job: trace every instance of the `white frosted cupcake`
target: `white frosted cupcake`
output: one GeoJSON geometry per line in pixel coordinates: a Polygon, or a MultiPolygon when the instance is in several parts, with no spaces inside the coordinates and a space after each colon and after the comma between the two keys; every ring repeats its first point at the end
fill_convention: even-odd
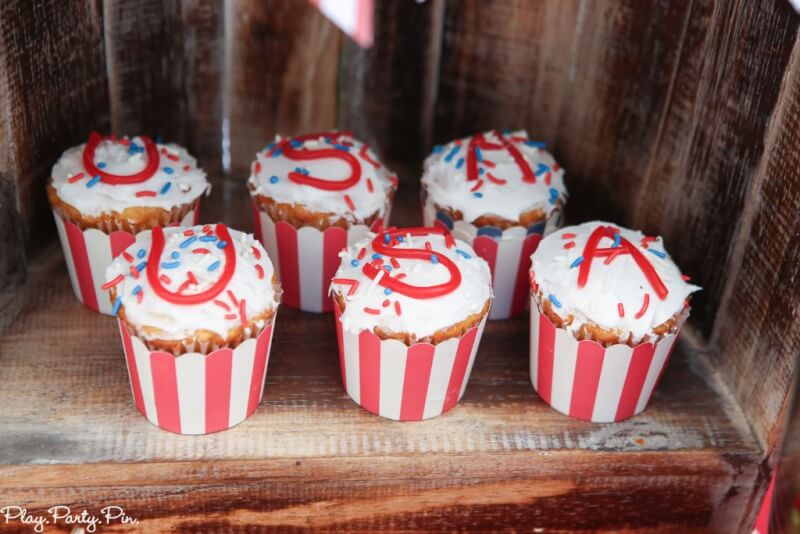
{"type": "Polygon", "coordinates": [[[525,131],[506,133],[493,130],[436,147],[425,162],[422,185],[424,221],[427,226],[440,225],[470,243],[492,268],[495,298],[490,318],[503,319],[525,311],[527,303],[527,273],[529,266],[529,257],[544,234],[560,225],[562,211],[567,198],[563,170],[541,142],[530,140],[525,131]]]}
{"type": "Polygon", "coordinates": [[[341,264],[332,281],[331,290],[336,310],[343,378],[347,392],[355,401],[374,413],[394,419],[414,420],[432,417],[452,408],[464,392],[492,298],[490,273],[487,265],[470,246],[438,228],[391,229],[370,236],[348,248],[341,256],[341,264]]]}
{"type": "Polygon", "coordinates": [[[701,288],[689,283],[668,254],[661,239],[604,222],[594,221],[558,230],[543,239],[533,256],[530,274],[531,298],[531,380],[541,397],[552,406],[563,413],[583,419],[600,422],[621,420],[641,412],[646,406],[664,368],[679,331],[688,316],[690,295],[701,288]]]}

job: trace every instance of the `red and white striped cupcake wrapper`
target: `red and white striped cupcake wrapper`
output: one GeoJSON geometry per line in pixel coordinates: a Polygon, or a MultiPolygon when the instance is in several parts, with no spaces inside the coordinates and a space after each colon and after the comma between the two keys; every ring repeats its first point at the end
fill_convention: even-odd
{"type": "Polygon", "coordinates": [[[625,344],[617,344],[607,347],[590,340],[578,340],[566,329],[556,328],[546,315],[541,313],[535,300],[531,297],[530,360],[530,378],[533,386],[541,398],[556,410],[571,417],[594,422],[614,422],[624,420],[640,413],[645,409],[664,370],[678,334],[665,336],[655,344],[647,342],[631,347],[625,344]]]}
{"type": "Polygon", "coordinates": [[[358,404],[370,412],[386,418],[402,421],[417,421],[438,416],[454,407],[464,394],[474,362],[486,321],[486,317],[475,327],[466,332],[463,336],[449,339],[437,345],[419,343],[409,346],[396,340],[383,340],[371,331],[364,330],[357,334],[345,331],[342,326],[339,307],[334,304],[343,385],[349,396],[358,404]]]}
{"type": "Polygon", "coordinates": [[[166,352],[149,350],[139,338],[129,333],[125,325],[120,320],[119,324],[134,401],[137,408],[152,424],[170,432],[189,435],[201,435],[228,429],[242,422],[254,412],[263,394],[275,318],[266,326],[257,337],[245,340],[234,349],[226,348],[217,349],[209,354],[189,353],[178,356],[166,352]]]}
{"type": "MultiPolygon", "coordinates": [[[[87,307],[103,314],[111,315],[112,306],[107,291],[100,288],[105,282],[105,271],[110,262],[135,241],[135,235],[124,231],[115,231],[109,234],[94,228],[82,230],[72,222],[62,220],[57,213],[53,211],[55,221],[73,290],[77,299],[87,307]]],[[[198,209],[188,211],[180,225],[196,224],[198,209]]]]}
{"type": "MultiPolygon", "coordinates": [[[[347,230],[337,227],[331,227],[324,231],[311,227],[304,227],[298,230],[288,223],[281,221],[275,222],[252,202],[255,231],[255,236],[264,246],[272,260],[282,286],[282,304],[305,311],[320,313],[333,311],[332,302],[328,294],[330,282],[340,264],[339,251],[365,237],[370,230],[366,225],[353,225],[347,230]]],[[[372,229],[376,230],[382,227],[383,221],[379,218],[372,224],[372,229]]]]}
{"type": "Polygon", "coordinates": [[[463,221],[453,221],[443,222],[442,218],[437,218],[436,210],[431,203],[426,203],[423,208],[423,217],[425,226],[441,226],[450,231],[455,238],[460,239],[471,245],[475,252],[489,264],[491,272],[494,298],[489,319],[506,319],[525,312],[529,301],[529,283],[528,274],[531,263],[530,257],[543,237],[561,225],[561,215],[558,210],[554,211],[546,224],[541,224],[534,228],[511,227],[503,231],[496,229],[491,233],[463,221]]]}

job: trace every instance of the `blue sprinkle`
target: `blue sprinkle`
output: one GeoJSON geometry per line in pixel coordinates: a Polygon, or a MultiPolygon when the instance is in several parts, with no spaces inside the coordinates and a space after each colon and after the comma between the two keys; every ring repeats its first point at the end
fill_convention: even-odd
{"type": "Polygon", "coordinates": [[[441,153],[444,149],[444,147],[440,145],[435,145],[432,150],[434,154],[435,153],[441,153]]]}
{"type": "Polygon", "coordinates": [[[540,163],[539,163],[535,172],[535,176],[539,176],[545,173],[549,170],[549,168],[546,164],[540,163]]]}
{"type": "Polygon", "coordinates": [[[170,190],[172,182],[168,182],[161,188],[160,193],[160,194],[164,195],[165,194],[170,190]]]}
{"type": "Polygon", "coordinates": [[[303,146],[303,142],[302,142],[298,140],[294,139],[290,141],[290,145],[293,147],[298,148],[303,146]]]}
{"type": "Polygon", "coordinates": [[[265,151],[270,151],[275,146],[275,142],[271,142],[266,146],[265,151]]]}
{"type": "Polygon", "coordinates": [[[457,163],[456,165],[456,169],[460,169],[464,164],[464,158],[460,158],[457,163]]]}
{"type": "Polygon", "coordinates": [[[137,253],[137,258],[141,259],[142,258],[144,257],[146,253],[144,249],[140,249],[137,253]]]}
{"type": "Polygon", "coordinates": [[[485,169],[481,167],[480,169],[479,167],[479,175],[483,175],[485,173],[485,169]]]}
{"type": "Polygon", "coordinates": [[[122,297],[118,296],[115,301],[112,308],[112,315],[117,315],[122,303],[121,298],[122,297]]]}
{"type": "Polygon", "coordinates": [[[86,183],[86,188],[90,188],[96,185],[100,180],[101,179],[100,175],[95,175],[91,180],[86,183]]]}
{"type": "Polygon", "coordinates": [[[385,233],[384,236],[384,241],[387,245],[388,244],[391,242],[391,236],[389,233],[385,233]]]}
{"type": "Polygon", "coordinates": [[[136,295],[142,291],[142,287],[141,285],[136,285],[132,291],[132,293],[134,296],[136,295]]]}
{"type": "Polygon", "coordinates": [[[480,147],[476,146],[475,148],[475,152],[476,158],[478,162],[483,162],[483,156],[480,147]]]}
{"type": "Polygon", "coordinates": [[[337,144],[333,144],[333,148],[344,151],[349,152],[351,148],[345,145],[337,144]]]}
{"type": "Polygon", "coordinates": [[[210,272],[212,272],[214,271],[220,266],[221,262],[222,261],[218,260],[209,265],[209,266],[207,270],[210,272]]]}
{"type": "Polygon", "coordinates": [[[172,167],[167,166],[163,168],[163,170],[164,172],[171,175],[172,173],[173,175],[174,171],[172,167]]]}
{"type": "Polygon", "coordinates": [[[178,259],[180,255],[177,251],[173,251],[171,254],[171,257],[174,259],[178,259]]]}
{"type": "Polygon", "coordinates": [[[145,261],[141,261],[136,267],[137,271],[141,272],[142,271],[146,268],[147,262],[145,261]]]}
{"type": "Polygon", "coordinates": [[[653,254],[662,259],[667,257],[667,255],[665,252],[652,249],[647,249],[648,251],[649,252],[653,254]]]}
{"type": "Polygon", "coordinates": [[[387,272],[391,272],[393,268],[392,267],[392,266],[388,264],[384,264],[383,267],[387,272]]]}
{"type": "Polygon", "coordinates": [[[227,245],[227,242],[223,240],[222,240],[218,242],[216,246],[220,249],[224,249],[227,245]]]}
{"type": "Polygon", "coordinates": [[[276,158],[280,156],[282,152],[282,148],[278,147],[272,154],[272,158],[276,158]]]}
{"type": "Polygon", "coordinates": [[[453,158],[460,150],[460,146],[456,146],[445,156],[444,161],[449,163],[453,158]]]}
{"type": "Polygon", "coordinates": [[[621,237],[619,233],[615,233],[614,236],[614,241],[612,245],[612,248],[616,248],[620,246],[621,241],[621,237]]]}
{"type": "Polygon", "coordinates": [[[129,155],[133,155],[137,153],[136,145],[132,143],[131,143],[129,147],[128,152],[129,155]]]}
{"type": "Polygon", "coordinates": [[[549,203],[552,204],[556,204],[557,200],[558,200],[559,194],[558,190],[554,188],[550,188],[550,194],[549,203]]]}
{"type": "Polygon", "coordinates": [[[432,254],[431,257],[430,261],[434,264],[437,264],[439,261],[438,257],[434,254],[432,254]]]}
{"type": "Polygon", "coordinates": [[[382,255],[378,253],[374,253],[372,256],[372,258],[373,260],[382,259],[382,255]]]}
{"type": "Polygon", "coordinates": [[[575,268],[579,266],[583,261],[583,256],[579,256],[571,263],[570,268],[575,268]]]}
{"type": "Polygon", "coordinates": [[[546,145],[547,146],[545,142],[537,141],[531,141],[529,140],[524,143],[527,146],[538,148],[546,148],[546,145]]]}
{"type": "Polygon", "coordinates": [[[548,295],[549,300],[558,308],[562,308],[562,304],[560,302],[554,295],[550,294],[551,295],[548,295]]]}
{"type": "Polygon", "coordinates": [[[390,288],[385,288],[384,290],[384,294],[388,296],[389,295],[391,295],[392,291],[390,288]]]}
{"type": "Polygon", "coordinates": [[[483,196],[484,195],[480,192],[475,192],[474,191],[473,196],[477,198],[482,198],[483,196]]]}
{"type": "Polygon", "coordinates": [[[297,173],[302,174],[304,174],[304,169],[300,167],[295,167],[294,171],[297,173]]]}
{"type": "Polygon", "coordinates": [[[175,261],[173,262],[163,262],[161,263],[161,267],[165,269],[172,269],[176,268],[180,265],[180,261],[175,261]]]}
{"type": "Polygon", "coordinates": [[[155,138],[155,142],[159,144],[163,143],[162,142],[162,137],[160,136],[156,136],[155,138]]]}
{"type": "Polygon", "coordinates": [[[198,239],[202,242],[213,242],[219,239],[215,236],[211,235],[203,235],[205,236],[200,236],[198,239]]]}
{"type": "Polygon", "coordinates": [[[279,180],[280,179],[276,176],[274,175],[270,177],[270,182],[273,184],[277,183],[279,180]]]}
{"type": "Polygon", "coordinates": [[[98,168],[102,169],[106,167],[106,163],[102,162],[99,162],[97,165],[98,168]]]}
{"type": "Polygon", "coordinates": [[[357,267],[360,263],[358,259],[354,259],[351,261],[351,265],[354,267],[357,267]]]}
{"type": "Polygon", "coordinates": [[[466,259],[471,259],[471,255],[464,251],[460,249],[456,249],[456,253],[457,253],[466,259]]]}
{"type": "Polygon", "coordinates": [[[186,248],[196,241],[197,241],[197,237],[193,236],[190,236],[180,244],[180,248],[186,248]]]}
{"type": "Polygon", "coordinates": [[[396,239],[397,241],[402,243],[404,239],[403,236],[397,236],[396,239]]]}

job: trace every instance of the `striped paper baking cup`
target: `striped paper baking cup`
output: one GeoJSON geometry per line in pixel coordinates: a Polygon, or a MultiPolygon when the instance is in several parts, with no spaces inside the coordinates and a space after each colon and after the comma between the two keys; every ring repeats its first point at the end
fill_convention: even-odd
{"type": "Polygon", "coordinates": [[[334,302],[342,379],[347,394],[358,404],[370,412],[386,418],[401,421],[416,421],[435,417],[453,408],[464,394],[471,373],[486,320],[485,316],[476,327],[469,330],[462,336],[449,339],[436,345],[428,343],[417,343],[410,346],[396,340],[383,340],[367,329],[357,333],[345,331],[340,320],[341,312],[334,302]]]}
{"type": "Polygon", "coordinates": [[[678,334],[667,335],[655,343],[645,342],[632,347],[625,344],[616,344],[606,347],[592,340],[578,340],[568,330],[555,327],[548,317],[539,310],[535,298],[531,297],[530,332],[530,379],[539,396],[554,409],[568,416],[592,422],[614,422],[624,420],[640,413],[646,408],[665,368],[678,334]]]}

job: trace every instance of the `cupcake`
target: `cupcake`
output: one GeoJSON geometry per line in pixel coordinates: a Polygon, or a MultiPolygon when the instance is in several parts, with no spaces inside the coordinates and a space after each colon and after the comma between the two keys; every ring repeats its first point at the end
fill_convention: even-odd
{"type": "Polygon", "coordinates": [[[108,291],[113,313],[117,314],[136,407],[150,422],[164,429],[181,434],[203,434],[225,429],[241,422],[253,412],[262,395],[274,320],[280,298],[280,289],[271,261],[263,247],[250,235],[217,224],[204,226],[156,228],[137,234],[135,242],[121,253],[107,268],[103,289],[108,291]]]}
{"type": "Polygon", "coordinates": [[[343,251],[340,265],[331,283],[330,289],[335,311],[343,383],[348,394],[357,404],[374,413],[394,420],[419,420],[436,416],[452,408],[464,393],[492,299],[491,276],[488,266],[467,243],[454,238],[441,228],[387,229],[370,235],[343,251]]]}
{"type": "Polygon", "coordinates": [[[639,413],[645,408],[666,364],[678,333],[689,314],[689,297],[701,288],[689,283],[667,253],[661,238],[622,228],[609,223],[595,221],[559,230],[544,238],[533,255],[530,273],[531,309],[530,373],[533,386],[544,400],[558,411],[577,418],[598,422],[619,421],[639,413]]]}
{"type": "Polygon", "coordinates": [[[468,242],[491,267],[495,298],[490,319],[504,319],[525,311],[528,302],[527,275],[530,264],[529,258],[544,235],[561,224],[561,213],[567,198],[563,171],[543,143],[529,140],[526,131],[507,133],[494,130],[435,147],[425,162],[422,181],[423,217],[426,226],[439,225],[451,231],[454,236],[468,242]]]}
{"type": "Polygon", "coordinates": [[[380,229],[387,222],[391,205],[397,186],[397,179],[377,158],[368,146],[354,139],[346,131],[303,135],[291,138],[278,138],[257,154],[248,183],[251,194],[256,234],[274,259],[284,290],[284,303],[292,307],[314,312],[331,311],[331,303],[326,294],[327,285],[338,265],[338,252],[347,245],[364,237],[370,229],[380,229]]]}
{"type": "Polygon", "coordinates": [[[92,132],[87,143],[67,150],[53,167],[47,190],[74,291],[78,299],[90,309],[110,314],[110,307],[101,286],[105,269],[112,259],[133,242],[135,233],[161,225],[192,224],[196,219],[200,197],[211,189],[204,172],[186,150],[176,145],[155,143],[145,136],[130,138],[103,137],[92,132]]]}

